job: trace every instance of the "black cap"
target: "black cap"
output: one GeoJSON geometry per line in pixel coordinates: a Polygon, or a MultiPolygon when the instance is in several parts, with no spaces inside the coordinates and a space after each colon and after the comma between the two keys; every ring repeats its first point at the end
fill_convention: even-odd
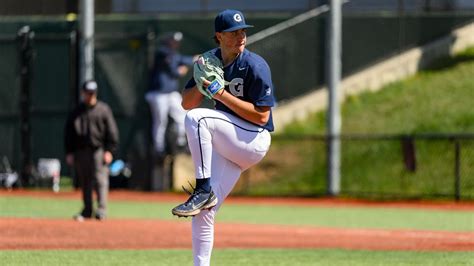
{"type": "Polygon", "coordinates": [[[82,89],[83,90],[87,92],[97,92],[98,87],[96,82],[94,80],[91,80],[87,81],[83,84],[82,89]]]}

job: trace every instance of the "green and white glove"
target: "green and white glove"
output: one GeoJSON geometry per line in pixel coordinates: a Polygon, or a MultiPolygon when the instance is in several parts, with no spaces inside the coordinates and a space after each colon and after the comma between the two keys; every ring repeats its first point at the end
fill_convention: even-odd
{"type": "Polygon", "coordinates": [[[212,99],[214,95],[224,88],[226,83],[224,79],[224,75],[223,66],[221,60],[213,54],[212,50],[201,55],[195,62],[193,68],[193,76],[197,86],[200,92],[205,96],[210,99],[212,99]],[[211,84],[209,86],[205,87],[204,80],[208,80],[211,84]]]}

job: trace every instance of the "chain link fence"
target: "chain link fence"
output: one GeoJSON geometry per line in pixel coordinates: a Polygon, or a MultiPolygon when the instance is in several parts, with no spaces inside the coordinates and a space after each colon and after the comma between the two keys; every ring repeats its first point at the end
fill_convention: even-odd
{"type": "MultiPolygon", "coordinates": [[[[426,134],[424,135],[347,135],[341,136],[341,196],[381,199],[416,199],[437,198],[441,199],[474,200],[474,134],[454,134],[450,135],[426,134]]],[[[317,135],[296,136],[280,135],[274,136],[271,149],[261,163],[245,172],[236,189],[235,194],[264,195],[271,195],[276,192],[289,196],[325,196],[327,189],[327,178],[326,137],[317,135]]]]}

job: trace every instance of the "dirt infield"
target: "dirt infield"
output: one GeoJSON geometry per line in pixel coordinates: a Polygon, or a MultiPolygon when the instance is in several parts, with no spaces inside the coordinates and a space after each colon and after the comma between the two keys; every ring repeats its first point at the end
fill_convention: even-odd
{"type": "MultiPolygon", "coordinates": [[[[57,219],[1,218],[0,223],[1,232],[0,249],[147,249],[170,248],[191,248],[190,235],[190,220],[183,219],[174,221],[126,219],[111,219],[101,222],[92,220],[80,223],[71,220],[57,219]]],[[[341,229],[304,226],[259,225],[227,223],[221,222],[216,225],[215,248],[334,248],[376,250],[422,250],[445,251],[474,251],[474,232],[451,232],[412,230],[350,229],[341,229]]],[[[434,208],[473,211],[474,206],[469,204],[413,202],[397,203],[377,203],[324,199],[257,199],[229,198],[228,203],[277,204],[301,204],[341,206],[367,204],[379,207],[387,206],[391,207],[434,208]]],[[[183,195],[113,191],[110,196],[111,200],[178,201],[182,200],[183,195]]],[[[79,198],[78,192],[53,194],[49,192],[16,191],[12,192],[0,191],[0,196],[21,196],[79,198]]]]}
{"type": "MultiPolygon", "coordinates": [[[[148,249],[171,248],[190,248],[190,222],[184,222],[152,220],[133,220],[113,219],[102,222],[94,221],[88,221],[80,223],[69,220],[45,219],[24,219],[8,218],[0,220],[3,235],[0,239],[0,249],[148,249]]],[[[376,250],[422,250],[445,251],[474,251],[474,233],[463,233],[405,230],[375,230],[320,228],[301,226],[286,226],[219,223],[216,227],[215,248],[334,248],[376,250]]]]}

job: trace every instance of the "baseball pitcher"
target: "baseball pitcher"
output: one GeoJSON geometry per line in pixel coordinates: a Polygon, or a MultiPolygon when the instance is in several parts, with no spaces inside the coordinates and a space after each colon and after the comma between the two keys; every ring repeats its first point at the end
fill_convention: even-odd
{"type": "Polygon", "coordinates": [[[270,134],[274,129],[271,109],[274,104],[274,89],[268,64],[262,57],[245,49],[246,41],[246,29],[254,26],[246,24],[243,14],[236,10],[224,10],[215,17],[215,40],[219,47],[202,54],[194,64],[194,77],[187,83],[183,92],[182,107],[188,111],[185,118],[185,127],[188,144],[193,160],[195,169],[196,187],[186,202],[172,209],[173,214],[182,217],[192,216],[192,240],[194,261],[194,265],[209,265],[214,238],[214,226],[215,216],[224,200],[229,194],[243,171],[259,162],[266,154],[270,146],[271,140],[270,134]],[[215,102],[215,109],[198,108],[203,100],[208,98],[215,102]]]}

